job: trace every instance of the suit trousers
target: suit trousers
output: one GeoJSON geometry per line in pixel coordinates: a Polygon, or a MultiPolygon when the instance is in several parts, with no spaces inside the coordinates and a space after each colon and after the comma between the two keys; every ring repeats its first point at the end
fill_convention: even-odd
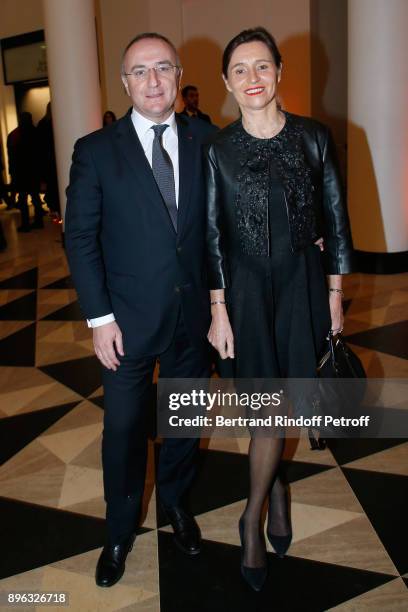
{"type": "MultiPolygon", "coordinates": [[[[120,542],[136,529],[140,514],[146,474],[148,427],[147,400],[151,390],[153,374],[157,358],[160,364],[160,378],[209,378],[209,351],[205,346],[200,350],[191,343],[185,326],[181,308],[172,342],[162,354],[140,358],[120,357],[120,365],[116,372],[103,367],[104,403],[104,428],[102,442],[102,454],[105,500],[107,504],[106,514],[109,540],[114,543],[120,542]]],[[[163,506],[173,506],[179,504],[190,486],[196,470],[196,457],[199,439],[165,438],[162,445],[156,479],[156,488],[163,506]]]]}

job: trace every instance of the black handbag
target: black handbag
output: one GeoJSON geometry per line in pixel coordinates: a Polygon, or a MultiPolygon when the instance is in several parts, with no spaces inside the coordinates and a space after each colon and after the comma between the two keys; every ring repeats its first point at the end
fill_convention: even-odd
{"type": "MultiPolygon", "coordinates": [[[[330,331],[321,357],[317,366],[317,373],[320,380],[317,400],[314,403],[314,414],[321,416],[329,415],[335,418],[347,415],[358,408],[363,400],[366,390],[366,374],[360,359],[346,343],[340,333],[336,336],[330,331]],[[359,379],[342,383],[339,379],[359,379]]],[[[326,439],[321,435],[332,433],[332,429],[323,427],[319,428],[320,434],[318,439],[310,427],[308,433],[312,450],[323,450],[327,446],[326,439]]]]}

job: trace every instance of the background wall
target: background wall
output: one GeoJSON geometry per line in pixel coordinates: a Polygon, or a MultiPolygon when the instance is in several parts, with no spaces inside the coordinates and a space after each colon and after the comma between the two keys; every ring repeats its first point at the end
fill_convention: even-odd
{"type": "MultiPolygon", "coordinates": [[[[111,109],[120,117],[131,106],[120,80],[120,62],[123,49],[129,40],[142,31],[158,31],[169,37],[178,47],[184,69],[183,84],[193,83],[200,88],[201,108],[210,114],[214,122],[222,127],[237,117],[237,108],[221,79],[221,61],[222,51],[228,41],[242,29],[259,25],[267,27],[274,35],[282,53],[284,65],[280,94],[284,108],[296,113],[314,116],[329,124],[333,131],[341,158],[345,158],[347,98],[347,58],[345,52],[347,48],[347,2],[343,0],[249,0],[95,0],[95,13],[100,69],[99,77],[102,95],[102,112],[111,109]]],[[[0,38],[44,29],[42,0],[1,0],[0,38]]],[[[5,136],[17,125],[13,87],[2,84],[2,68],[0,64],[0,128],[4,149],[5,136]]],[[[179,99],[178,109],[183,108],[179,99]]],[[[61,3],[70,0],[54,0],[61,3]]]]}
{"type": "Polygon", "coordinates": [[[348,38],[347,15],[347,2],[343,0],[311,0],[310,6],[311,18],[311,115],[315,118],[330,126],[335,140],[344,177],[346,177],[347,131],[347,89],[348,83],[347,64],[348,38]]]}
{"type": "Polygon", "coordinates": [[[103,92],[105,106],[121,116],[129,106],[129,101],[121,85],[119,71],[120,59],[123,48],[130,39],[139,32],[153,30],[158,31],[169,37],[179,49],[184,71],[183,84],[193,83],[200,88],[201,108],[210,114],[214,122],[222,127],[237,116],[236,106],[226,91],[221,78],[221,61],[222,51],[228,41],[242,29],[259,25],[267,27],[275,36],[284,58],[284,72],[281,89],[282,102],[287,109],[302,114],[311,114],[311,79],[310,0],[256,0],[250,3],[244,0],[138,0],[97,0],[97,11],[98,29],[103,40],[99,43],[104,72],[103,92]]]}
{"type": "MultiPolygon", "coordinates": [[[[0,38],[5,38],[38,30],[43,28],[42,0],[1,0],[0,7],[0,38]]],[[[17,118],[15,106],[14,91],[13,86],[8,86],[4,85],[4,79],[2,62],[0,62],[0,143],[3,153],[3,159],[7,161],[6,158],[5,142],[8,133],[17,126],[17,118]]]]}

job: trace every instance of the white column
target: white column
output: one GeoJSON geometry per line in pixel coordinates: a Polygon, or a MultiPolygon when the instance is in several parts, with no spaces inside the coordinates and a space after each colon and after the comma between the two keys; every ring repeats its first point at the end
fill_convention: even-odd
{"type": "Polygon", "coordinates": [[[64,217],[66,201],[65,190],[68,184],[71,160],[74,143],[80,137],[101,127],[101,102],[94,7],[94,0],[43,0],[43,4],[49,81],[51,93],[52,110],[61,210],[64,217]]]}
{"type": "Polygon", "coordinates": [[[349,208],[355,245],[358,250],[380,253],[408,251],[408,12],[408,0],[349,0],[348,7],[348,180],[349,208]]]}

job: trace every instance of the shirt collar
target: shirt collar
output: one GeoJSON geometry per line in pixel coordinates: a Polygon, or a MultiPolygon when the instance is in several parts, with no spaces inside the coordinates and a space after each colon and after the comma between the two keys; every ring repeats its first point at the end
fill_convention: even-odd
{"type": "MultiPolygon", "coordinates": [[[[133,108],[132,111],[131,116],[133,124],[140,139],[146,136],[153,125],[157,125],[157,123],[151,120],[146,118],[133,108]]],[[[177,125],[175,115],[175,111],[162,123],[168,124],[170,129],[177,135],[177,125]]]]}

